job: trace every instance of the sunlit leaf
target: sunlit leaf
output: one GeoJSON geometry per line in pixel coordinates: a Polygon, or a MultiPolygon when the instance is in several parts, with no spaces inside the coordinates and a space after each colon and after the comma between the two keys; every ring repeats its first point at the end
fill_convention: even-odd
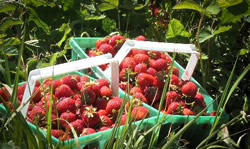
{"type": "Polygon", "coordinates": [[[119,4],[119,0],[104,0],[107,2],[117,7],[119,4]]]}
{"type": "Polygon", "coordinates": [[[71,29],[69,23],[67,24],[62,24],[62,25],[59,29],[59,31],[62,31],[60,32],[64,31],[64,34],[60,41],[56,44],[60,47],[65,40],[66,40],[67,36],[71,31],[71,29]]]}
{"type": "Polygon", "coordinates": [[[174,6],[173,9],[188,9],[197,11],[209,17],[211,17],[210,13],[205,9],[203,8],[198,4],[194,1],[185,1],[183,2],[182,2],[174,6]]]}
{"type": "Polygon", "coordinates": [[[218,3],[220,7],[225,8],[236,5],[242,2],[244,0],[217,0],[217,4],[218,3]]]}
{"type": "Polygon", "coordinates": [[[240,55],[245,55],[249,53],[250,51],[249,49],[241,49],[240,51],[240,55]]]}
{"type": "Polygon", "coordinates": [[[40,18],[36,12],[35,11],[35,10],[30,7],[29,8],[30,13],[29,17],[29,21],[33,21],[38,27],[42,28],[45,33],[49,35],[50,31],[50,27],[42,20],[40,18]]]}
{"type": "Polygon", "coordinates": [[[108,3],[100,3],[102,4],[98,5],[98,9],[101,11],[105,11],[114,9],[117,7],[115,5],[108,3]]]}
{"type": "Polygon", "coordinates": [[[102,15],[98,16],[85,16],[84,20],[100,20],[106,17],[105,15],[102,15]]]}
{"type": "Polygon", "coordinates": [[[220,12],[220,8],[217,2],[215,1],[217,0],[213,0],[210,4],[206,9],[207,11],[214,15],[218,14],[220,12]]]}
{"type": "Polygon", "coordinates": [[[184,37],[189,37],[191,36],[189,32],[186,31],[184,26],[183,25],[180,21],[176,19],[172,19],[169,23],[168,28],[169,26],[169,28],[166,38],[167,39],[175,38],[179,36],[184,37]]]}
{"type": "Polygon", "coordinates": [[[200,38],[199,42],[202,43],[207,40],[214,37],[214,33],[213,35],[210,31],[206,30],[202,30],[200,33],[200,37],[199,35],[200,38]]]}
{"type": "Polygon", "coordinates": [[[2,21],[0,26],[0,30],[4,31],[8,29],[10,27],[14,26],[15,25],[19,25],[23,24],[23,21],[22,20],[18,20],[11,18],[7,19],[6,19],[2,21]]]}
{"type": "Polygon", "coordinates": [[[218,134],[217,139],[225,139],[223,141],[230,147],[240,147],[233,141],[234,140],[230,138],[230,136],[229,131],[227,127],[224,127],[218,134]]]}
{"type": "Polygon", "coordinates": [[[109,33],[115,30],[116,26],[116,21],[109,18],[106,18],[102,20],[102,26],[103,30],[107,32],[108,33],[109,33]]]}
{"type": "Polygon", "coordinates": [[[2,44],[0,45],[0,49],[1,51],[5,49],[6,51],[6,47],[18,45],[22,42],[17,38],[13,37],[5,39],[4,39],[2,44]]]}
{"type": "Polygon", "coordinates": [[[16,5],[11,3],[0,3],[0,13],[3,12],[14,11],[16,9],[16,5]]]}
{"type": "Polygon", "coordinates": [[[231,26],[220,26],[216,31],[215,30],[213,34],[215,35],[219,34],[223,32],[225,32],[231,29],[233,27],[231,26]]]}
{"type": "Polygon", "coordinates": [[[31,72],[29,71],[36,69],[37,64],[39,60],[36,58],[31,58],[33,59],[29,59],[27,63],[27,72],[31,72]]]}

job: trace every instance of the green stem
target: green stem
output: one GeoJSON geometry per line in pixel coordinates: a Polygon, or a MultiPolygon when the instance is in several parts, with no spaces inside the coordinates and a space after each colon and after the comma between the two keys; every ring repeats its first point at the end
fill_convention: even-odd
{"type": "Polygon", "coordinates": [[[120,19],[119,8],[117,6],[117,11],[118,23],[118,30],[120,33],[120,19]]]}
{"type": "Polygon", "coordinates": [[[204,89],[205,87],[205,79],[206,75],[205,75],[206,73],[204,71],[204,66],[202,58],[202,50],[199,39],[200,37],[201,26],[204,19],[204,14],[201,14],[201,17],[199,21],[197,32],[196,36],[197,44],[198,49],[200,53],[200,65],[202,76],[202,82],[204,89]]]}
{"type": "Polygon", "coordinates": [[[6,80],[8,85],[11,86],[11,79],[10,74],[9,63],[8,58],[5,51],[4,53],[3,51],[4,55],[5,65],[5,70],[6,80]]]}

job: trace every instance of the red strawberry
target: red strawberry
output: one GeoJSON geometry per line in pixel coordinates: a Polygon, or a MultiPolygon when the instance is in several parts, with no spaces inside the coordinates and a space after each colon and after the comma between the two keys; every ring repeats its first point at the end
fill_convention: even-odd
{"type": "Polygon", "coordinates": [[[172,102],[179,101],[177,100],[181,99],[181,95],[175,91],[168,91],[166,94],[166,98],[165,96],[166,101],[166,105],[169,106],[172,102]]]}
{"type": "Polygon", "coordinates": [[[143,54],[147,54],[147,52],[148,51],[144,50],[133,48],[133,50],[132,48],[129,54],[129,55],[133,56],[140,53],[143,54]]]}
{"type": "Polygon", "coordinates": [[[202,94],[198,92],[197,93],[194,98],[197,100],[198,100],[202,102],[204,102],[204,98],[202,94]]]}
{"type": "Polygon", "coordinates": [[[80,76],[78,75],[66,75],[68,76],[63,76],[60,80],[62,83],[67,85],[72,89],[77,88],[77,83],[80,82],[80,76]]]}
{"type": "Polygon", "coordinates": [[[216,111],[212,111],[209,115],[210,116],[216,116],[216,111]]]}
{"type": "MultiPolygon", "coordinates": [[[[0,97],[1,95],[0,99],[1,97],[4,101],[8,101],[11,96],[9,92],[8,92],[6,88],[2,87],[4,88],[0,88],[0,97]]],[[[1,98],[0,100],[0,104],[2,102],[1,98]]]]}
{"type": "Polygon", "coordinates": [[[145,94],[140,93],[142,92],[138,92],[134,94],[134,97],[147,104],[148,104],[148,100],[147,99],[144,95],[145,94]]]}
{"type": "Polygon", "coordinates": [[[51,135],[57,138],[59,138],[64,135],[65,135],[65,132],[63,130],[59,129],[51,129],[51,135]]]}
{"type": "Polygon", "coordinates": [[[41,91],[39,87],[34,87],[33,93],[34,95],[35,96],[31,95],[33,96],[32,101],[35,103],[39,102],[41,99],[41,91]]]}
{"type": "Polygon", "coordinates": [[[97,114],[100,116],[105,115],[107,116],[108,115],[106,111],[107,110],[100,109],[102,110],[98,110],[97,114]]]}
{"type": "Polygon", "coordinates": [[[90,127],[92,128],[96,127],[99,122],[100,122],[100,118],[96,111],[96,110],[97,109],[92,106],[87,106],[83,112],[81,116],[82,116],[82,121],[83,119],[84,124],[86,127],[90,127]]]}
{"type": "Polygon", "coordinates": [[[183,109],[182,105],[180,103],[176,102],[172,102],[168,107],[166,113],[167,114],[178,114],[182,113],[183,109]]]}
{"type": "Polygon", "coordinates": [[[188,108],[184,108],[183,111],[183,115],[195,115],[193,111],[192,110],[188,108]]]}
{"type": "Polygon", "coordinates": [[[99,78],[101,79],[97,79],[96,82],[97,82],[99,87],[101,88],[103,86],[108,86],[109,88],[109,83],[107,79],[99,78]]]}
{"type": "Polygon", "coordinates": [[[59,86],[58,86],[55,91],[55,96],[59,98],[58,99],[62,98],[63,97],[69,97],[73,95],[74,94],[72,90],[68,85],[64,84],[63,84],[59,86]]]}
{"type": "MultiPolygon", "coordinates": [[[[80,119],[77,119],[77,120],[70,122],[71,126],[73,127],[77,134],[81,134],[83,130],[84,126],[84,122],[80,119]]],[[[72,131],[70,125],[67,125],[66,131],[67,129],[70,133],[72,131]]]]}
{"type": "Polygon", "coordinates": [[[104,131],[110,129],[110,127],[104,126],[100,128],[99,131],[104,131]]]}
{"type": "Polygon", "coordinates": [[[151,87],[146,87],[144,90],[144,94],[149,104],[152,104],[156,102],[160,101],[161,97],[161,93],[162,94],[160,90],[157,88],[153,86],[151,87]]]}
{"type": "Polygon", "coordinates": [[[148,63],[149,59],[149,56],[147,54],[139,53],[133,56],[134,60],[137,64],[140,63],[148,63]]]}
{"type": "Polygon", "coordinates": [[[149,67],[146,72],[151,75],[154,76],[155,76],[157,72],[154,68],[150,67],[149,67]]]}
{"type": "Polygon", "coordinates": [[[172,73],[171,80],[171,85],[179,85],[180,81],[178,77],[179,76],[177,76],[173,74],[172,73]]]}
{"type": "Polygon", "coordinates": [[[121,63],[120,65],[120,69],[129,68],[133,69],[135,67],[136,63],[133,57],[125,57],[121,63]]]}
{"type": "Polygon", "coordinates": [[[105,43],[101,45],[100,46],[100,47],[96,50],[105,54],[107,53],[111,53],[113,57],[115,54],[115,49],[110,45],[106,43],[105,43]]]}
{"type": "Polygon", "coordinates": [[[131,114],[131,116],[135,118],[135,121],[141,120],[145,118],[149,117],[149,111],[146,107],[142,106],[137,106],[133,108],[131,114]]]}
{"type": "Polygon", "coordinates": [[[41,85],[42,87],[43,92],[50,92],[50,89],[53,85],[53,92],[55,92],[55,90],[58,86],[62,85],[62,82],[59,80],[53,80],[53,78],[48,78],[46,79],[45,79],[41,85]]]}
{"type": "Polygon", "coordinates": [[[119,88],[120,88],[125,92],[129,91],[127,92],[129,92],[132,87],[132,85],[126,82],[123,81],[119,83],[119,88]]]}
{"type": "Polygon", "coordinates": [[[157,51],[148,51],[148,53],[149,57],[153,59],[157,59],[161,58],[161,52],[157,51]]]}
{"type": "Polygon", "coordinates": [[[105,110],[107,105],[108,101],[106,98],[98,98],[95,102],[95,107],[97,107],[97,110],[105,110]]]}
{"type": "Polygon", "coordinates": [[[136,93],[142,93],[142,89],[140,87],[136,86],[132,87],[129,93],[130,95],[134,95],[136,93]]]}
{"type": "Polygon", "coordinates": [[[108,43],[106,41],[102,40],[97,40],[96,43],[96,49],[100,49],[98,48],[103,44],[108,43]]]}
{"type": "Polygon", "coordinates": [[[106,107],[106,111],[108,115],[115,116],[117,115],[120,108],[122,104],[123,100],[121,98],[117,97],[113,97],[113,98],[109,100],[106,107]]]}
{"type": "Polygon", "coordinates": [[[153,77],[153,76],[146,73],[139,73],[137,76],[137,84],[141,87],[143,88],[152,86],[155,79],[155,77],[153,77]]]}
{"type": "Polygon", "coordinates": [[[154,68],[156,71],[166,70],[168,66],[167,61],[164,59],[160,58],[155,60],[154,59],[150,60],[150,67],[154,68]]]}
{"type": "Polygon", "coordinates": [[[99,66],[103,71],[107,69],[108,65],[109,64],[104,64],[99,66]]]}
{"type": "Polygon", "coordinates": [[[106,86],[102,86],[100,89],[100,95],[106,97],[111,97],[112,96],[112,92],[111,88],[110,88],[106,86]]]}
{"type": "Polygon", "coordinates": [[[125,38],[123,36],[119,35],[114,35],[110,38],[109,43],[109,44],[115,48],[117,50],[120,48],[125,41],[125,38]]]}
{"type": "Polygon", "coordinates": [[[197,88],[196,84],[192,83],[194,82],[189,81],[185,83],[181,88],[182,94],[186,95],[184,96],[194,97],[195,97],[195,96],[197,93],[197,88]]]}
{"type": "MultiPolygon", "coordinates": [[[[156,109],[158,110],[160,106],[160,102],[155,102],[152,106],[156,109]]],[[[164,109],[163,106],[162,109],[164,109]]]]}
{"type": "Polygon", "coordinates": [[[59,113],[61,113],[69,111],[74,113],[76,110],[75,100],[71,99],[73,98],[65,97],[67,98],[62,98],[57,104],[56,106],[59,113]]]}
{"type": "Polygon", "coordinates": [[[138,36],[134,39],[140,41],[145,41],[146,39],[147,38],[141,35],[139,36],[138,36]]]}
{"type": "Polygon", "coordinates": [[[120,125],[124,125],[125,124],[127,119],[127,115],[125,114],[124,113],[121,117],[121,121],[120,125]]]}
{"type": "Polygon", "coordinates": [[[90,88],[92,87],[84,86],[83,86],[81,90],[81,95],[82,103],[85,104],[94,104],[96,100],[97,96],[95,92],[90,88]]]}
{"type": "Polygon", "coordinates": [[[86,75],[84,75],[80,77],[80,82],[89,82],[89,77],[86,75]]]}
{"type": "Polygon", "coordinates": [[[95,129],[91,128],[83,128],[82,133],[81,132],[80,136],[83,136],[91,134],[96,133],[95,129]]]}
{"type": "Polygon", "coordinates": [[[133,107],[140,106],[144,103],[140,100],[142,99],[136,98],[132,98],[126,103],[125,107],[126,111],[128,111],[131,105],[131,110],[133,107]]]}
{"type": "Polygon", "coordinates": [[[45,120],[46,114],[46,110],[40,106],[36,106],[38,105],[34,106],[32,110],[31,111],[32,115],[31,116],[33,117],[30,117],[31,121],[32,119],[34,123],[35,121],[38,122],[39,125],[42,121],[43,120],[45,120]]]}
{"type": "Polygon", "coordinates": [[[132,69],[128,68],[125,68],[121,70],[119,74],[119,77],[121,81],[128,81],[128,77],[130,80],[134,78],[136,73],[133,72],[132,69]]]}
{"type": "Polygon", "coordinates": [[[134,72],[139,73],[144,72],[144,74],[147,70],[147,65],[143,63],[141,63],[137,64],[134,68],[134,72]]]}
{"type": "Polygon", "coordinates": [[[100,115],[101,122],[101,126],[106,126],[110,127],[113,123],[111,119],[107,116],[106,115],[102,115],[101,117],[100,115]]]}
{"type": "Polygon", "coordinates": [[[62,128],[66,128],[68,125],[68,123],[70,123],[76,120],[77,118],[75,113],[71,112],[63,112],[60,116],[60,123],[62,127],[62,128]]]}

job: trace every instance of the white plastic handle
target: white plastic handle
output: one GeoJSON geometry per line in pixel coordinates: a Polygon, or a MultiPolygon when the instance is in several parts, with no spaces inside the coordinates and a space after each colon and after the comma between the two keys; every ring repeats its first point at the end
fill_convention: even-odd
{"type": "MultiPolygon", "coordinates": [[[[90,68],[96,66],[105,64],[110,63],[112,72],[111,75],[111,79],[112,79],[111,83],[111,87],[113,96],[118,96],[119,88],[119,76],[119,65],[118,60],[114,59],[112,59],[112,55],[110,54],[106,54],[100,56],[83,59],[71,62],[48,67],[39,69],[33,70],[30,72],[22,101],[22,103],[26,103],[31,96],[33,92],[36,80],[46,78],[51,76],[55,76],[79,70],[90,68]]],[[[22,114],[25,118],[28,109],[29,101],[23,108],[21,111],[22,114]]]]}
{"type": "MultiPolygon", "coordinates": [[[[157,42],[145,41],[127,40],[123,45],[114,58],[118,60],[120,64],[130,51],[131,49],[135,48],[145,50],[157,51],[168,52],[184,53],[188,53],[192,55],[191,56],[183,74],[181,78],[184,80],[188,80],[191,78],[195,68],[198,60],[200,56],[200,53],[196,51],[195,47],[196,46],[192,44],[188,44],[170,43],[157,42]]],[[[110,76],[110,67],[109,67],[104,71],[105,75],[110,76]]]]}

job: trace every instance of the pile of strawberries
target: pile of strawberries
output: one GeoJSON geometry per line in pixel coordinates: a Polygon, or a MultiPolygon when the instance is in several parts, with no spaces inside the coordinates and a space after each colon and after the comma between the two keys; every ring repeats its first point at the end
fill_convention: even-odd
{"type": "MultiPolygon", "coordinates": [[[[73,127],[78,136],[82,136],[109,129],[116,126],[116,119],[124,100],[118,97],[113,97],[109,82],[105,79],[98,79],[92,82],[87,75],[80,76],[75,74],[73,75],[66,75],[57,80],[53,80],[50,78],[46,79],[41,83],[37,81],[34,90],[34,95],[29,106],[27,114],[27,120],[32,123],[36,124],[42,128],[47,126],[47,118],[49,107],[52,106],[52,129],[51,131],[52,135],[61,140],[67,140],[72,138],[73,133],[72,129],[73,127]],[[54,93],[51,95],[51,91],[54,93]]],[[[124,125],[128,117],[128,110],[131,110],[131,117],[134,122],[149,117],[149,110],[142,105],[142,102],[135,105],[131,104],[129,109],[130,102],[127,102],[120,120],[120,125],[124,125]]],[[[25,89],[26,83],[18,87],[18,99],[21,101],[25,89]]]]}
{"type": "MultiPolygon", "coordinates": [[[[201,110],[205,108],[206,106],[203,95],[198,91],[196,84],[190,81],[184,81],[179,78],[179,69],[175,65],[172,69],[172,72],[170,76],[168,76],[170,69],[172,61],[168,54],[163,52],[157,51],[149,51],[137,49],[131,49],[130,53],[125,57],[120,65],[120,76],[119,74],[120,81],[119,85],[121,89],[136,98],[138,98],[143,102],[147,104],[151,105],[157,109],[159,109],[159,105],[162,93],[163,88],[166,80],[169,80],[168,87],[168,92],[166,93],[161,111],[167,114],[194,115],[198,114],[201,110]]],[[[114,56],[122,45],[127,39],[120,35],[114,35],[109,37],[106,37],[102,40],[98,40],[96,43],[96,49],[89,49],[85,52],[91,57],[103,54],[110,53],[114,56]]],[[[142,35],[135,38],[135,40],[139,40],[143,41],[147,39],[142,35]]],[[[106,69],[107,65],[102,65],[102,70],[106,69]]],[[[208,115],[206,112],[202,115],[208,115]]]]}

